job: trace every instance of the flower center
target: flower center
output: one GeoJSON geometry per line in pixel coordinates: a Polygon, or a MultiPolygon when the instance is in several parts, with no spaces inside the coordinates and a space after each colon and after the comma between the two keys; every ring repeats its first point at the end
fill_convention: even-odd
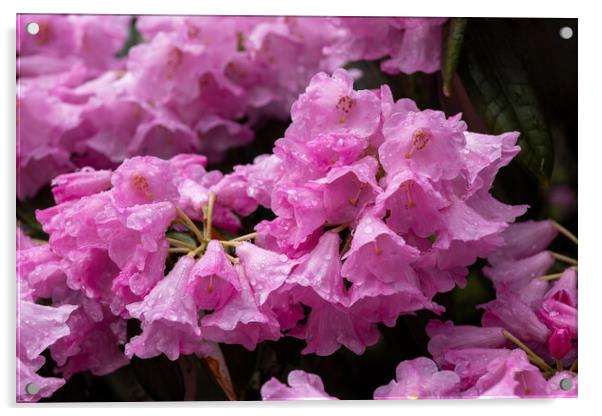
{"type": "Polygon", "coordinates": [[[409,152],[405,153],[405,158],[411,158],[414,152],[422,150],[427,146],[430,141],[431,137],[430,133],[426,130],[422,128],[418,128],[414,133],[412,137],[412,145],[409,152]]]}
{"type": "Polygon", "coordinates": [[[400,185],[399,189],[400,189],[404,192],[406,197],[406,201],[405,205],[406,209],[414,208],[416,206],[416,202],[415,201],[412,197],[412,190],[415,184],[414,180],[410,180],[400,185]]]}
{"type": "Polygon", "coordinates": [[[345,117],[351,110],[354,104],[354,102],[352,98],[348,96],[343,96],[341,97],[340,97],[336,105],[336,109],[344,113],[340,116],[339,120],[340,125],[341,124],[345,122],[345,117]]]}
{"type": "Polygon", "coordinates": [[[175,70],[182,64],[183,58],[183,53],[179,48],[175,47],[169,51],[167,58],[167,73],[166,78],[169,80],[173,79],[175,70]]]}
{"type": "Polygon", "coordinates": [[[146,177],[140,174],[138,174],[134,176],[133,180],[133,184],[134,188],[143,193],[148,199],[152,199],[152,194],[149,190],[149,185],[147,180],[146,177]]]}

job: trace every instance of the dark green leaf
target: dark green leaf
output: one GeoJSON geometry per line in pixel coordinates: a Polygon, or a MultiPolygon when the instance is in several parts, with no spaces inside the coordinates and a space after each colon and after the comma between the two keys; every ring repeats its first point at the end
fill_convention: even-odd
{"type": "Polygon", "coordinates": [[[128,36],[122,48],[116,55],[117,58],[125,58],[128,54],[130,49],[134,46],[145,41],[140,33],[137,29],[136,24],[137,19],[135,17],[130,20],[128,36]]]}
{"type": "Polygon", "coordinates": [[[171,231],[166,233],[167,237],[171,238],[196,246],[197,244],[196,240],[190,235],[186,233],[178,232],[175,231],[171,231]]]}
{"type": "Polygon", "coordinates": [[[447,27],[447,31],[445,41],[443,46],[442,63],[443,92],[445,96],[449,97],[451,94],[451,86],[452,80],[457,68],[464,39],[464,35],[467,23],[467,18],[451,18],[447,27]]]}
{"type": "Polygon", "coordinates": [[[521,62],[507,43],[507,28],[502,22],[473,20],[466,31],[466,36],[458,71],[472,101],[492,133],[497,134],[510,131],[519,131],[521,134],[518,143],[522,149],[517,158],[518,163],[534,174],[544,186],[548,185],[553,166],[553,146],[549,131],[538,99],[521,62]]]}

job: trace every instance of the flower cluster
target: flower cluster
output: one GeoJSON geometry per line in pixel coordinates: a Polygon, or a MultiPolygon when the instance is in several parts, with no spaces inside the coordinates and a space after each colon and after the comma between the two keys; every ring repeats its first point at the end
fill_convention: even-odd
{"type": "Polygon", "coordinates": [[[201,152],[212,161],[219,161],[227,149],[248,143],[255,137],[252,128],[269,117],[287,118],[291,104],[313,75],[320,71],[331,71],[353,60],[392,57],[382,65],[395,72],[434,71],[438,69],[442,19],[388,19],[297,17],[235,17],[231,16],[181,17],[142,16],[138,18],[137,27],[145,41],[131,49],[124,59],[116,59],[127,35],[129,17],[123,16],[46,16],[27,15],[18,17],[18,102],[17,194],[20,199],[32,197],[51,177],[86,166],[102,169],[113,168],[128,157],[146,155],[168,158],[180,153],[201,152]],[[32,22],[38,23],[39,32],[34,36],[25,29],[32,22]],[[375,54],[374,44],[388,45],[375,54]],[[41,169],[49,175],[37,175],[41,169]],[[375,37],[374,26],[380,35],[375,37]]]}
{"type": "Polygon", "coordinates": [[[300,263],[289,278],[256,283],[255,287],[264,292],[259,299],[280,311],[280,324],[292,335],[306,339],[308,344],[304,352],[329,355],[343,345],[359,354],[378,340],[377,322],[393,326],[399,315],[425,308],[440,312],[443,308],[431,301],[434,295],[464,284],[468,266],[479,256],[484,257],[503,244],[502,231],[527,207],[505,205],[494,199],[489,191],[497,170],[508,163],[520,149],[516,146],[517,132],[494,136],[469,133],[458,115],[447,119],[443,113],[430,110],[420,111],[412,101],[405,99],[394,102],[387,86],[377,91],[354,91],[350,74],[340,69],[332,75],[317,74],[292,108],[292,122],[284,137],[276,142],[273,156],[261,156],[253,165],[239,166],[219,186],[245,190],[249,209],[260,203],[276,214],[275,220],[261,222],[256,227],[258,244],[300,263]],[[301,324],[300,306],[311,309],[307,321],[301,324]]]}
{"type": "MultiPolygon", "coordinates": [[[[550,220],[537,222],[531,221],[513,224],[502,233],[504,245],[488,257],[491,267],[485,268],[485,273],[493,282],[496,289],[496,299],[486,305],[481,327],[454,324],[450,322],[431,321],[426,329],[430,339],[428,349],[433,359],[423,357],[401,362],[397,367],[395,380],[375,390],[373,399],[416,399],[506,397],[577,397],[577,268],[572,266],[559,273],[545,274],[556,260],[572,263],[570,258],[545,250],[549,243],[556,237],[558,229],[566,233],[564,229],[550,220]],[[548,364],[555,361],[555,368],[548,364]]],[[[316,399],[332,398],[325,393],[320,377],[297,370],[289,374],[288,387],[274,378],[263,384],[261,392],[263,400],[316,399]]]]}
{"type": "MultiPolygon", "coordinates": [[[[496,136],[470,133],[459,115],[450,117],[439,111],[421,110],[409,99],[394,101],[387,85],[377,90],[354,90],[352,74],[339,68],[332,75],[317,73],[291,107],[292,123],[269,155],[261,155],[252,164],[236,166],[231,174],[207,170],[207,157],[196,154],[124,157],[117,169],[88,167],[55,177],[51,183],[56,205],[36,213],[49,239],[47,243],[33,242],[18,231],[17,274],[19,287],[18,340],[18,400],[34,400],[49,396],[65,382],[62,378],[42,378],[37,372],[45,361],[40,353],[48,349],[64,379],[81,370],[103,376],[128,363],[132,357],[149,358],[163,354],[173,361],[184,354],[223,360],[217,343],[237,344],[253,350],[259,342],[290,336],[305,340],[304,354],[330,355],[343,346],[359,355],[379,340],[378,324],[393,326],[399,317],[425,308],[439,314],[445,309],[433,301],[434,295],[464,285],[469,266],[482,256],[492,265],[484,271],[494,282],[498,297],[487,305],[482,327],[460,327],[435,321],[428,325],[430,359],[420,358],[399,364],[396,380],[376,390],[374,398],[543,396],[560,393],[554,380],[575,375],[569,368],[576,355],[576,268],[540,278],[556,260],[572,260],[545,249],[559,228],[552,222],[510,224],[526,211],[526,206],[507,206],[489,194],[496,174],[519,152],[515,131],[496,136]],[[258,222],[253,230],[245,229],[242,219],[261,206],[272,211],[275,219],[258,222]],[[32,382],[42,387],[35,396],[24,394],[32,382]],[[128,330],[127,321],[140,322],[138,331],[128,330]],[[557,359],[556,370],[547,363],[557,359]]],[[[199,65],[230,64],[227,58],[200,59],[206,51],[203,42],[221,42],[228,31],[191,32],[199,44],[179,43],[191,31],[189,20],[147,19],[139,27],[152,42],[131,52],[128,64],[139,59],[119,80],[133,87],[127,94],[151,94],[144,99],[158,104],[162,96],[185,100],[163,102],[174,111],[186,111],[185,99],[197,100],[196,77],[185,77],[199,65]],[[149,89],[155,78],[169,76],[179,81],[149,89]],[[173,60],[161,58],[164,46],[173,60]],[[147,82],[137,91],[137,82],[147,82]]],[[[290,373],[288,387],[273,379],[261,389],[264,399],[328,398],[319,377],[299,371],[290,373]]],[[[130,119],[106,113],[106,123],[115,126],[130,119]]],[[[107,82],[106,94],[121,95],[107,82]]],[[[158,136],[149,135],[157,146],[164,146],[158,136]]],[[[113,145],[99,132],[103,145],[113,145]]]]}

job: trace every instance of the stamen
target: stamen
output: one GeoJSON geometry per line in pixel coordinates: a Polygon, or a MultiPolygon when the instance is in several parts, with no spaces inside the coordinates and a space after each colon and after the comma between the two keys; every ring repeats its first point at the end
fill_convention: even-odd
{"type": "Polygon", "coordinates": [[[355,196],[350,198],[349,199],[349,203],[353,206],[357,206],[361,193],[366,186],[366,184],[365,183],[361,183],[355,196]]]}
{"type": "Polygon", "coordinates": [[[133,180],[133,184],[134,188],[142,192],[148,199],[152,199],[152,194],[149,190],[149,185],[147,180],[146,177],[140,174],[138,174],[134,176],[133,180]]]}
{"type": "Polygon", "coordinates": [[[214,275],[213,274],[209,276],[209,283],[207,287],[207,291],[211,293],[212,292],[214,291],[213,280],[214,275]]]}
{"type": "Polygon", "coordinates": [[[521,372],[519,373],[520,377],[520,381],[523,387],[525,395],[529,395],[531,393],[531,389],[528,387],[527,382],[525,378],[524,372],[521,372]]]}
{"type": "Polygon", "coordinates": [[[375,253],[378,257],[379,256],[382,254],[383,250],[378,246],[376,241],[374,241],[375,253]]]}
{"type": "Polygon", "coordinates": [[[415,151],[419,151],[425,148],[430,141],[430,133],[426,130],[422,128],[418,128],[414,133],[412,137],[412,146],[409,152],[404,153],[405,158],[411,158],[415,151]]]}
{"type": "Polygon", "coordinates": [[[341,111],[347,114],[350,112],[354,104],[354,102],[352,98],[348,96],[343,96],[341,97],[340,97],[336,105],[336,109],[341,111]]]}
{"type": "Polygon", "coordinates": [[[338,120],[339,124],[343,124],[345,121],[345,115],[349,113],[351,110],[354,104],[354,102],[352,98],[348,96],[344,96],[340,97],[336,105],[336,109],[344,113],[344,114],[340,116],[338,120]]]}
{"type": "Polygon", "coordinates": [[[414,208],[416,206],[416,202],[412,199],[411,191],[415,183],[413,180],[410,180],[400,185],[400,189],[402,189],[406,194],[407,201],[405,205],[406,209],[414,208]]]}

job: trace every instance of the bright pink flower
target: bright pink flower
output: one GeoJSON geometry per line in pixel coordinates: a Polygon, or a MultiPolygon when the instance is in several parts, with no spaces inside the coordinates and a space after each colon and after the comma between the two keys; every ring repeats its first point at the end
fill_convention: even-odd
{"type": "Polygon", "coordinates": [[[545,397],[547,394],[546,381],[538,368],[530,364],[525,352],[519,349],[514,349],[507,357],[495,359],[490,362],[487,367],[487,372],[477,380],[474,386],[463,393],[463,397],[468,398],[478,398],[482,397],[499,398],[532,397],[545,397]]]}
{"type": "Polygon", "coordinates": [[[324,390],[323,384],[319,376],[299,370],[294,370],[289,373],[287,381],[288,385],[282,383],[275,378],[272,378],[262,385],[261,390],[262,400],[338,400],[327,394],[324,390]]]}
{"type": "Polygon", "coordinates": [[[464,133],[467,125],[457,116],[446,118],[443,112],[426,110],[421,112],[399,113],[393,113],[385,122],[383,126],[383,133],[386,140],[379,149],[380,160],[387,174],[392,175],[408,169],[434,181],[442,179],[453,179],[459,174],[463,164],[463,150],[466,144],[464,133]]]}
{"type": "Polygon", "coordinates": [[[178,200],[178,192],[173,182],[173,177],[169,162],[152,157],[136,157],[126,160],[114,173],[111,180],[114,187],[113,199],[118,206],[125,207],[140,204],[147,204],[153,202],[178,200]]]}
{"type": "Polygon", "coordinates": [[[460,380],[458,376],[452,371],[440,371],[432,360],[422,357],[411,360],[402,362],[397,366],[396,373],[396,380],[391,381],[388,385],[382,386],[376,389],[374,393],[374,399],[378,400],[429,399],[453,398],[458,396],[460,380]]]}
{"type": "Polygon", "coordinates": [[[488,261],[497,268],[498,264],[505,262],[512,262],[538,254],[545,250],[558,233],[551,220],[546,220],[542,221],[527,221],[520,223],[511,224],[502,234],[505,242],[504,246],[497,250],[488,257],[488,261]]]}
{"type": "Polygon", "coordinates": [[[307,288],[312,290],[323,299],[331,303],[346,304],[346,296],[344,292],[343,279],[341,275],[341,261],[339,251],[340,239],[339,235],[333,232],[326,232],[320,238],[314,249],[309,253],[298,259],[298,263],[286,281],[286,285],[296,285],[307,288]]]}
{"type": "Polygon", "coordinates": [[[88,371],[95,375],[106,375],[128,364],[128,360],[120,348],[126,341],[126,322],[113,314],[109,309],[90,299],[85,298],[81,299],[71,299],[81,303],[81,307],[71,314],[67,322],[70,334],[60,339],[50,347],[51,354],[65,378],[70,378],[75,372],[88,371]]]}
{"type": "Polygon", "coordinates": [[[246,242],[242,242],[236,249],[236,254],[240,260],[240,264],[249,283],[254,293],[258,305],[263,305],[270,294],[284,283],[290,274],[292,269],[297,263],[295,260],[289,259],[286,254],[279,254],[260,248],[253,244],[246,242]]]}
{"type": "Polygon", "coordinates": [[[130,315],[141,320],[142,334],[132,338],[126,346],[126,355],[131,358],[134,354],[141,358],[149,358],[163,353],[171,360],[176,360],[180,354],[204,354],[205,352],[199,321],[198,309],[194,296],[196,283],[201,283],[190,274],[195,262],[191,256],[183,256],[178,261],[173,270],[161,281],[154,288],[141,302],[131,304],[127,306],[130,315]]]}
{"type": "Polygon", "coordinates": [[[60,175],[54,178],[51,183],[53,195],[56,203],[61,203],[69,200],[76,199],[104,191],[111,187],[111,178],[112,172],[109,170],[100,170],[96,171],[91,168],[83,168],[82,170],[72,173],[60,175]]]}
{"type": "Polygon", "coordinates": [[[72,313],[78,306],[68,305],[57,307],[38,305],[30,301],[18,300],[17,318],[17,401],[36,401],[43,397],[48,397],[64,384],[64,380],[55,378],[44,378],[35,374],[45,362],[45,358],[41,355],[43,351],[63,337],[69,335],[70,330],[66,323],[72,313]],[[27,386],[31,383],[35,383],[40,389],[38,393],[31,395],[27,393],[27,386]]]}
{"type": "MultiPolygon", "coordinates": [[[[518,293],[525,287],[538,278],[546,274],[546,272],[555,262],[554,258],[549,251],[542,251],[529,257],[525,257],[518,259],[508,258],[506,261],[498,260],[494,267],[484,267],[483,271],[486,276],[493,281],[495,287],[498,289],[503,285],[518,293]]],[[[493,255],[497,255],[495,251],[493,255]]]]}
{"type": "Polygon", "coordinates": [[[430,339],[428,345],[428,349],[434,359],[440,366],[444,367],[447,361],[445,357],[448,351],[465,349],[470,348],[497,348],[504,347],[508,342],[502,332],[502,328],[496,327],[480,327],[464,325],[455,326],[451,321],[443,322],[431,320],[427,325],[426,331],[430,339]]]}
{"type": "Polygon", "coordinates": [[[350,61],[361,60],[374,60],[387,57],[381,64],[381,70],[393,74],[401,72],[409,74],[419,71],[430,73],[439,70],[440,66],[442,28],[447,19],[443,18],[409,18],[361,17],[341,17],[333,19],[333,24],[343,32],[335,42],[326,48],[326,53],[345,58],[350,61]]]}
{"type": "Polygon", "coordinates": [[[331,169],[324,178],[309,182],[308,186],[317,190],[322,194],[322,203],[326,222],[331,224],[352,223],[367,204],[372,203],[380,189],[375,180],[378,163],[374,158],[368,156],[348,166],[331,169]]]}
{"type": "Polygon", "coordinates": [[[340,305],[321,300],[317,296],[314,301],[306,323],[298,325],[288,334],[306,340],[307,346],[302,350],[303,354],[315,353],[320,356],[327,356],[332,354],[342,346],[346,347],[350,350],[359,355],[364,353],[366,347],[376,344],[380,335],[375,324],[366,319],[361,313],[354,313],[350,310],[340,305]]]}
{"type": "Polygon", "coordinates": [[[430,73],[438,71],[440,67],[441,48],[443,25],[447,19],[437,18],[394,18],[392,26],[399,30],[403,30],[400,34],[396,33],[389,38],[390,52],[389,50],[390,59],[386,60],[381,63],[382,71],[394,74],[401,72],[410,74],[419,71],[430,73]]]}
{"type": "Polygon", "coordinates": [[[380,105],[377,97],[371,91],[353,91],[353,81],[349,73],[343,70],[336,70],[331,77],[323,73],[319,73],[313,77],[304,94],[300,95],[298,99],[292,106],[291,113],[293,122],[287,131],[285,137],[301,141],[307,141],[319,134],[330,133],[351,133],[358,137],[367,137],[374,133],[379,124],[380,116],[380,105]]]}
{"type": "Polygon", "coordinates": [[[402,237],[396,234],[379,219],[367,213],[360,220],[355,230],[350,249],[343,256],[344,262],[342,270],[343,276],[356,285],[362,285],[367,284],[371,281],[377,281],[385,283],[407,280],[413,272],[409,264],[418,257],[419,251],[413,247],[407,245],[402,237]]]}
{"type": "Polygon", "coordinates": [[[239,278],[234,268],[225,254],[222,246],[218,241],[212,240],[209,243],[205,252],[199,261],[195,264],[190,273],[195,282],[195,290],[194,295],[197,307],[203,310],[211,310],[221,308],[231,297],[236,292],[240,291],[239,278]]]}
{"type": "Polygon", "coordinates": [[[280,328],[277,320],[270,312],[265,310],[258,304],[244,271],[241,266],[234,266],[239,277],[240,292],[236,292],[222,308],[202,318],[202,331],[205,338],[210,341],[242,345],[249,350],[253,350],[259,342],[266,340],[276,340],[280,338],[280,328]]]}
{"type": "Polygon", "coordinates": [[[483,326],[503,327],[528,345],[535,343],[545,345],[550,335],[550,331],[538,318],[535,312],[517,296],[513,292],[505,291],[498,291],[496,299],[484,305],[485,313],[482,319],[483,326]]]}
{"type": "Polygon", "coordinates": [[[450,203],[445,197],[435,190],[429,181],[405,169],[389,179],[384,193],[380,194],[376,201],[377,206],[381,205],[383,210],[391,212],[386,219],[387,226],[402,236],[410,231],[421,237],[428,237],[438,230],[444,227],[442,215],[440,211],[450,203]]]}

